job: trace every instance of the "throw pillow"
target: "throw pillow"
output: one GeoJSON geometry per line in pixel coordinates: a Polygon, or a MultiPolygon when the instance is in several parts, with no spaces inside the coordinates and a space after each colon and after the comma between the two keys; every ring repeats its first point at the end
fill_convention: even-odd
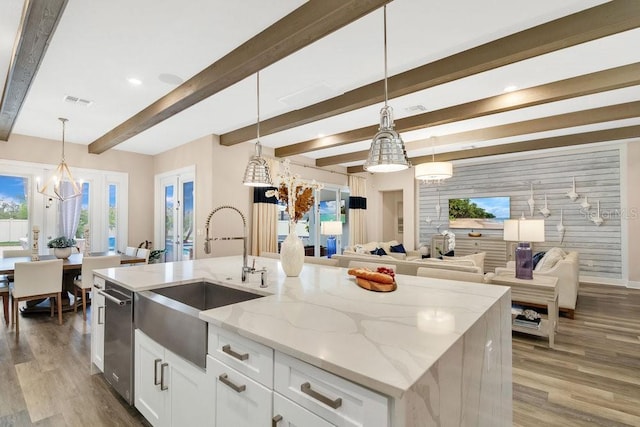
{"type": "Polygon", "coordinates": [[[399,244],[394,246],[390,246],[390,252],[403,253],[407,254],[406,253],[406,251],[402,243],[399,244]]]}
{"type": "Polygon", "coordinates": [[[361,245],[355,245],[354,248],[354,252],[356,252],[358,254],[365,254],[366,252],[363,246],[361,245]]]}
{"type": "Polygon", "coordinates": [[[567,254],[560,248],[554,247],[549,250],[543,257],[536,266],[535,271],[545,271],[550,269],[554,267],[558,261],[562,260],[567,254]]]}
{"type": "Polygon", "coordinates": [[[380,256],[387,255],[387,254],[385,250],[381,248],[378,248],[370,252],[372,255],[376,255],[380,256]]]}
{"type": "Polygon", "coordinates": [[[537,252],[537,253],[533,255],[532,259],[533,263],[533,268],[535,269],[540,260],[543,258],[546,253],[546,252],[542,251],[544,252],[537,252]]]}

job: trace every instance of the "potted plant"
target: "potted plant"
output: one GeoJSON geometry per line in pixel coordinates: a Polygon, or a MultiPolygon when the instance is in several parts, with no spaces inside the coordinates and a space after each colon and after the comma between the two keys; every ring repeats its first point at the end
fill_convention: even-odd
{"type": "Polygon", "coordinates": [[[47,243],[47,246],[54,249],[54,255],[60,259],[64,259],[68,258],[71,254],[72,249],[71,248],[76,246],[76,240],[72,238],[68,238],[64,236],[60,236],[51,240],[47,243]]]}

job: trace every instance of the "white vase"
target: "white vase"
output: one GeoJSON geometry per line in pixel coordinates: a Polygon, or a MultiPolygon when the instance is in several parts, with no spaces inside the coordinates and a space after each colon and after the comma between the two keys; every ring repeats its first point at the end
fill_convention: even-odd
{"type": "Polygon", "coordinates": [[[296,227],[296,223],[289,223],[289,234],[281,244],[280,253],[281,266],[286,275],[290,277],[297,277],[300,273],[303,267],[305,251],[304,250],[304,246],[301,240],[297,235],[295,227],[296,227]]]}
{"type": "Polygon", "coordinates": [[[71,247],[67,247],[65,248],[54,248],[54,255],[59,259],[65,259],[69,257],[71,255],[72,249],[71,247]]]}

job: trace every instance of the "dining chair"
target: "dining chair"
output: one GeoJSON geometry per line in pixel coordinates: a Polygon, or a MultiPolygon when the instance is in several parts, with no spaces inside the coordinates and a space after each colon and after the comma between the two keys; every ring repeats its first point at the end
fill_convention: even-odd
{"type": "Polygon", "coordinates": [[[137,248],[135,247],[126,247],[125,251],[125,255],[130,256],[135,256],[137,251],[137,248]]]}
{"type": "Polygon", "coordinates": [[[140,248],[137,249],[136,257],[145,259],[144,263],[147,264],[149,259],[150,253],[151,252],[150,249],[140,248]]]}
{"type": "Polygon", "coordinates": [[[19,319],[18,306],[19,302],[49,297],[51,301],[51,315],[53,318],[54,312],[53,297],[57,301],[58,323],[62,325],[62,303],[61,299],[63,270],[63,260],[59,259],[41,261],[16,263],[14,269],[14,284],[11,290],[13,323],[15,326],[16,335],[19,333],[19,319]]]}
{"type": "Polygon", "coordinates": [[[0,298],[2,298],[3,306],[4,319],[6,324],[9,325],[9,284],[8,280],[2,280],[0,283],[0,298]]]}
{"type": "Polygon", "coordinates": [[[87,294],[91,291],[93,284],[93,270],[120,266],[121,259],[120,255],[111,255],[107,256],[87,256],[83,257],[81,271],[81,275],[74,280],[74,312],[77,312],[79,293],[81,296],[81,300],[83,316],[83,319],[86,323],[86,302],[87,294]]]}
{"type": "Polygon", "coordinates": [[[3,250],[2,253],[2,257],[4,258],[17,257],[29,257],[33,254],[31,249],[18,249],[16,250],[3,250]]]}

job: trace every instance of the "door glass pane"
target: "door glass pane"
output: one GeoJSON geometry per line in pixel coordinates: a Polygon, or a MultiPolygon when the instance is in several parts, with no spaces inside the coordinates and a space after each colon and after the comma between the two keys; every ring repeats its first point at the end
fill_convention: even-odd
{"type": "Polygon", "coordinates": [[[117,184],[109,184],[108,189],[109,196],[108,197],[109,212],[108,223],[108,247],[109,251],[115,251],[118,246],[117,235],[118,235],[117,210],[117,184]]]}
{"type": "Polygon", "coordinates": [[[29,249],[29,215],[26,197],[27,191],[27,178],[16,176],[0,175],[0,251],[4,249],[29,249]]]}
{"type": "Polygon", "coordinates": [[[194,181],[183,182],[183,192],[182,227],[183,231],[182,234],[183,238],[182,257],[183,260],[190,260],[194,259],[193,242],[194,210],[194,181]]]}
{"type": "Polygon", "coordinates": [[[174,226],[174,187],[173,185],[166,185],[165,188],[164,200],[165,222],[165,234],[164,238],[166,251],[165,254],[165,258],[167,261],[171,261],[175,260],[174,247],[173,245],[175,233],[174,226]]]}

